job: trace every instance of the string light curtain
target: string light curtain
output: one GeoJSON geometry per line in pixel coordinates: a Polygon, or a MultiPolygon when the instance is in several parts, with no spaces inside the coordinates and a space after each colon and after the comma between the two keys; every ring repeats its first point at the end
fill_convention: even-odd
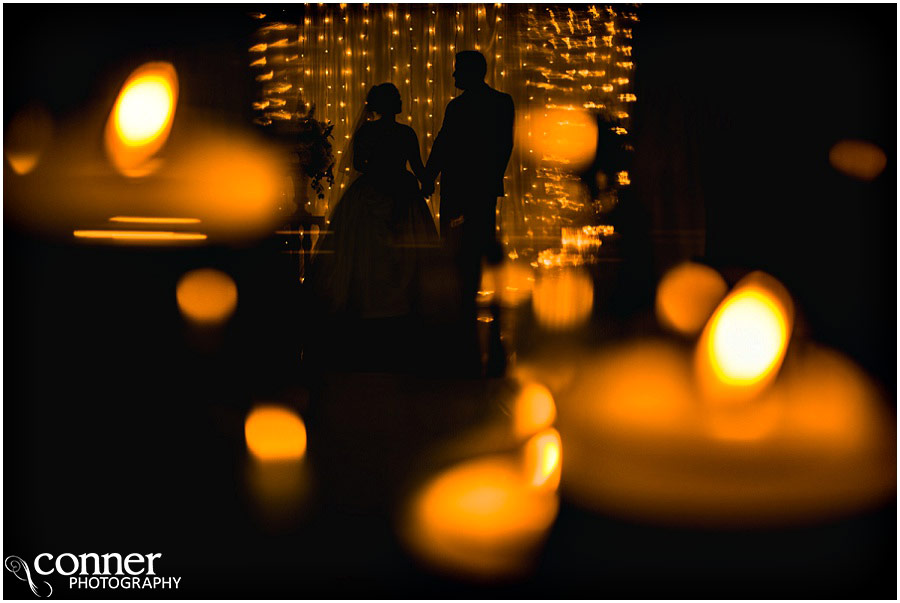
{"type": "MultiPolygon", "coordinates": [[[[554,107],[627,114],[627,104],[635,99],[630,94],[630,32],[628,25],[635,12],[587,5],[572,6],[485,4],[306,4],[298,22],[268,21],[264,10],[253,15],[261,22],[250,49],[250,64],[259,83],[259,98],[253,102],[258,125],[275,128],[315,107],[316,117],[333,122],[337,162],[348,146],[354,121],[361,112],[368,89],[377,83],[392,82],[400,89],[404,108],[396,119],[411,126],[418,134],[422,155],[426,159],[443,120],[445,106],[457,93],[452,76],[455,52],[476,49],[487,57],[487,84],[513,96],[519,121],[530,112],[554,107]]],[[[516,144],[506,175],[506,197],[500,204],[503,237],[559,235],[560,226],[572,223],[579,208],[563,199],[572,186],[563,186],[565,169],[547,163],[521,144],[516,144]]],[[[328,199],[330,209],[340,196],[342,182],[339,178],[328,199]]],[[[439,213],[439,193],[430,202],[434,217],[439,213]]]]}

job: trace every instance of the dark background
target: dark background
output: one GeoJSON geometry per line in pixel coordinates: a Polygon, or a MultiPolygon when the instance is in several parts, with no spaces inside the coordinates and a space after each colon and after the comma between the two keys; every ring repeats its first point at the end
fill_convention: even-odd
{"type": "MultiPolygon", "coordinates": [[[[70,591],[84,597],[331,597],[482,596],[627,598],[704,597],[896,598],[896,504],[825,525],[782,530],[715,532],[667,529],[596,516],[564,504],[535,573],[527,581],[482,588],[449,582],[416,566],[393,541],[389,515],[364,505],[349,511],[320,502],[307,519],[287,530],[271,531],[254,518],[244,482],[243,418],[252,401],[278,399],[305,409],[315,392],[297,371],[298,343],[310,318],[272,240],[244,249],[149,250],[71,245],[22,232],[4,220],[4,553],[31,559],[39,552],[162,552],[165,574],[184,577],[180,591],[70,591]],[[181,273],[198,266],[220,266],[236,279],[241,296],[238,312],[225,331],[210,339],[186,328],[171,293],[181,273]]],[[[896,405],[896,5],[716,6],[646,5],[635,33],[634,209],[626,214],[623,235],[647,244],[626,258],[641,277],[622,280],[622,321],[649,314],[654,278],[670,264],[694,255],[730,275],[759,267],[780,278],[796,298],[801,322],[813,338],[842,349],[874,375],[896,405]],[[834,171],[827,162],[831,145],[848,137],[877,143],[888,156],[888,168],[875,182],[861,184],[834,171]]],[[[181,100],[231,123],[249,123],[253,83],[246,63],[253,12],[299,11],[290,7],[188,6],[4,5],[4,122],[29,101],[43,102],[60,127],[77,122],[81,113],[112,104],[119,83],[133,67],[147,60],[170,60],[182,78],[181,100]]],[[[5,596],[30,596],[24,584],[4,573],[5,596]]],[[[384,408],[397,421],[412,394],[384,408]]],[[[380,449],[375,438],[360,442],[358,457],[380,449]]]]}

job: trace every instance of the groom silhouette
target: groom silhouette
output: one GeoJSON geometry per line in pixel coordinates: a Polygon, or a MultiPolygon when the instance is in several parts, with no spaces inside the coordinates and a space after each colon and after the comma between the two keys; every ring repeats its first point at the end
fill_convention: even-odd
{"type": "Polygon", "coordinates": [[[510,95],[493,89],[484,82],[487,66],[485,56],[475,50],[456,53],[454,77],[456,87],[463,90],[462,94],[448,103],[441,128],[436,138],[426,165],[423,192],[427,197],[434,192],[434,180],[441,175],[440,233],[442,240],[454,257],[459,274],[464,314],[475,314],[475,297],[480,284],[482,259],[498,264],[503,255],[496,237],[496,199],[504,194],[503,178],[513,148],[514,103],[510,95]]]}

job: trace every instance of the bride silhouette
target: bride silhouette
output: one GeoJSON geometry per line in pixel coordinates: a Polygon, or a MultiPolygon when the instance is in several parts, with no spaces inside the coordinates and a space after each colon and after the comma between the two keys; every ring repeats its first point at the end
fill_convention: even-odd
{"type": "Polygon", "coordinates": [[[426,248],[437,246],[437,230],[419,186],[425,176],[417,136],[412,128],[396,122],[396,114],[401,111],[402,103],[398,89],[390,82],[372,87],[367,96],[364,116],[374,114],[375,120],[361,119],[352,139],[351,149],[345,150],[340,172],[349,171],[349,163],[359,175],[349,185],[335,206],[330,218],[330,234],[320,237],[309,275],[312,292],[328,313],[362,319],[377,319],[406,316],[416,311],[418,278],[426,248]]]}

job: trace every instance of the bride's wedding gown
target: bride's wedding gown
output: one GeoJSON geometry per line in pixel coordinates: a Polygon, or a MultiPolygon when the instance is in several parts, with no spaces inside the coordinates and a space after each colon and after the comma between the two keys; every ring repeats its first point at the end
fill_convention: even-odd
{"type": "Polygon", "coordinates": [[[407,161],[421,176],[422,166],[416,134],[407,126],[384,119],[364,124],[355,135],[353,143],[353,167],[362,174],[351,183],[336,205],[331,216],[328,234],[320,238],[309,276],[313,291],[330,312],[345,313],[358,318],[381,318],[403,316],[415,310],[417,302],[417,279],[426,250],[437,245],[438,237],[432,216],[420,192],[416,176],[406,169],[407,161]]]}

